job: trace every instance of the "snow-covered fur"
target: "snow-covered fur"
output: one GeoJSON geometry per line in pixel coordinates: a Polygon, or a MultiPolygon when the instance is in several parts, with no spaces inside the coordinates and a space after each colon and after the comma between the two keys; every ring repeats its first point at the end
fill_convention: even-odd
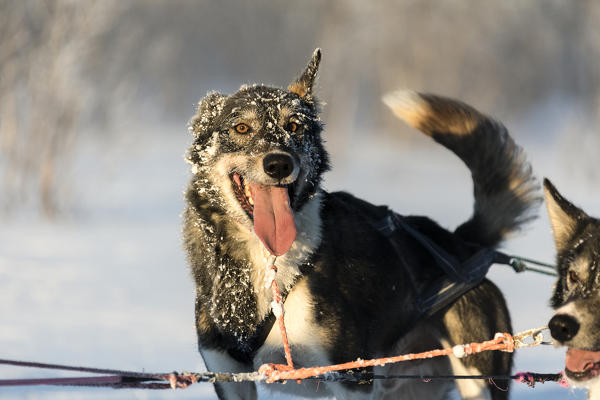
{"type": "Polygon", "coordinates": [[[548,179],[544,183],[547,208],[552,226],[557,250],[557,262],[559,278],[555,286],[551,303],[556,312],[548,324],[556,345],[569,347],[565,358],[565,374],[570,384],[576,387],[588,387],[589,399],[600,399],[600,313],[600,231],[600,220],[591,217],[582,210],[571,203],[560,194],[548,179]]]}
{"type": "MultiPolygon", "coordinates": [[[[409,352],[485,340],[511,330],[508,312],[500,291],[487,279],[439,312],[415,323],[415,290],[406,274],[408,266],[425,271],[437,269],[434,257],[406,232],[399,232],[390,240],[376,225],[389,213],[386,206],[376,206],[344,192],[329,193],[320,187],[322,176],[329,166],[321,135],[323,125],[319,118],[319,103],[312,93],[321,55],[317,49],[303,74],[285,90],[261,85],[245,86],[232,95],[209,93],[200,103],[189,127],[195,139],[186,156],[194,174],[186,194],[187,206],[184,213],[184,243],[197,288],[196,321],[199,348],[209,371],[250,372],[265,362],[284,363],[281,338],[270,309],[271,295],[265,282],[267,258],[276,255],[276,279],[285,299],[285,320],[294,362],[297,367],[329,364],[409,352]]],[[[441,97],[399,91],[384,99],[395,113],[457,154],[472,171],[475,193],[475,215],[452,233],[425,217],[406,217],[405,221],[461,260],[465,260],[481,246],[495,246],[529,217],[528,211],[537,202],[536,185],[522,152],[501,125],[462,103],[441,97]]],[[[287,391],[310,397],[332,395],[339,399],[444,398],[456,387],[453,383],[424,383],[417,381],[398,381],[369,384],[308,382],[269,385],[270,389],[287,391]]],[[[511,363],[510,353],[489,352],[459,360],[437,359],[375,369],[374,373],[462,373],[509,374],[511,363]]],[[[457,384],[460,394],[469,398],[507,398],[507,392],[496,389],[483,380],[457,384]]],[[[214,386],[222,399],[256,398],[254,383],[220,383],[214,386]]]]}

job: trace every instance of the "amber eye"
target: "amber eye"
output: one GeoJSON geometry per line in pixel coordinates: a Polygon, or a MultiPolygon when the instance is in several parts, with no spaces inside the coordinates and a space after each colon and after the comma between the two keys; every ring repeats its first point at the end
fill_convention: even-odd
{"type": "Polygon", "coordinates": [[[571,270],[570,270],[568,274],[569,279],[571,283],[578,283],[579,281],[580,280],[578,275],[575,271],[571,270]]]}
{"type": "Polygon", "coordinates": [[[235,127],[236,132],[240,134],[247,134],[251,129],[248,125],[244,123],[239,123],[241,124],[237,124],[235,127]]]}
{"type": "Polygon", "coordinates": [[[289,131],[294,132],[296,132],[298,128],[299,127],[297,123],[293,122],[290,122],[287,127],[289,131]]]}

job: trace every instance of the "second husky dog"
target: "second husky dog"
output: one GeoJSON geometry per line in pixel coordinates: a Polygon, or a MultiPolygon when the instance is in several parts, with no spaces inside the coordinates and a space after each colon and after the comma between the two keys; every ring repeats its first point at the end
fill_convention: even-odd
{"type": "Polygon", "coordinates": [[[556,311],[549,323],[551,334],[557,344],[568,347],[565,359],[565,375],[572,386],[589,388],[589,399],[600,399],[600,220],[591,217],[563,197],[556,189],[549,180],[545,180],[544,185],[546,202],[557,250],[558,280],[555,287],[551,302],[556,311]]]}
{"type": "MultiPolygon", "coordinates": [[[[285,89],[261,85],[244,86],[230,96],[214,92],[202,99],[190,125],[195,140],[187,153],[193,176],[186,194],[187,207],[184,213],[184,241],[196,286],[196,321],[199,349],[209,371],[246,372],[255,370],[264,363],[284,363],[280,333],[271,311],[272,294],[265,280],[267,257],[277,256],[277,283],[285,299],[285,321],[295,367],[322,365],[421,351],[490,339],[497,332],[511,332],[509,316],[502,294],[490,281],[482,279],[436,311],[420,312],[420,287],[440,277],[440,262],[422,241],[429,241],[461,262],[468,260],[483,247],[493,248],[530,217],[530,208],[537,203],[537,186],[521,148],[514,143],[504,126],[463,103],[446,98],[412,92],[397,92],[384,99],[394,113],[458,155],[472,173],[475,199],[473,216],[451,233],[426,217],[402,217],[344,192],[327,192],[321,185],[322,175],[330,168],[323,142],[323,126],[313,88],[322,54],[317,50],[303,73],[285,89]]],[[[445,398],[455,385],[450,383],[397,380],[377,380],[372,384],[306,382],[269,385],[272,390],[285,390],[305,396],[334,396],[340,399],[434,399],[445,398]]],[[[510,374],[511,354],[499,352],[487,352],[463,359],[443,358],[377,367],[372,371],[378,374],[510,374]]],[[[456,383],[463,398],[507,398],[507,392],[499,390],[483,380],[456,383]]],[[[214,384],[221,399],[252,399],[257,396],[254,382],[214,384]]],[[[411,191],[399,182],[389,182],[388,190],[411,191]]],[[[444,192],[438,200],[443,207],[444,192]]]]}

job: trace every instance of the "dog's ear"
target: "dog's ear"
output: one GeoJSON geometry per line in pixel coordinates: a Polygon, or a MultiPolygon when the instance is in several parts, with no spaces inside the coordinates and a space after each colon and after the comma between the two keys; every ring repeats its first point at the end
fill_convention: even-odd
{"type": "Polygon", "coordinates": [[[321,51],[318,47],[314,52],[311,59],[302,75],[295,81],[290,84],[287,89],[303,98],[310,100],[312,99],[313,91],[313,87],[316,79],[321,58],[321,51]]]}
{"type": "Polygon", "coordinates": [[[551,224],[558,253],[567,247],[569,241],[576,231],[579,222],[586,218],[587,214],[563,197],[548,179],[544,179],[544,193],[549,217],[551,224]]]}
{"type": "Polygon", "coordinates": [[[200,138],[212,134],[213,122],[222,112],[226,97],[218,92],[210,92],[199,102],[197,111],[190,121],[189,128],[196,138],[200,138]]]}

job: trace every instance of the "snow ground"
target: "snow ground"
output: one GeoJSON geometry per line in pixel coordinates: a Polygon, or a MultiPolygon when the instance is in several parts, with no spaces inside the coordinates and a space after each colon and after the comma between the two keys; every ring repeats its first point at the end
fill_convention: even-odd
{"type": "MultiPolygon", "coordinates": [[[[158,372],[203,370],[203,364],[196,350],[193,312],[194,292],[181,246],[179,214],[183,208],[182,193],[189,176],[182,155],[189,140],[183,127],[168,127],[169,134],[147,131],[122,142],[119,149],[108,158],[93,157],[93,142],[83,150],[77,165],[75,192],[80,206],[75,215],[54,223],[22,215],[0,222],[0,314],[3,318],[0,333],[0,358],[158,372]]],[[[420,138],[409,146],[384,137],[361,139],[355,135],[333,154],[333,171],[327,174],[326,187],[331,190],[346,189],[375,203],[386,203],[403,214],[425,214],[452,228],[469,215],[472,202],[470,180],[466,169],[448,151],[420,138]]],[[[517,275],[505,266],[493,266],[489,277],[501,287],[508,301],[516,331],[545,325],[552,314],[548,304],[553,278],[530,273],[517,275]]],[[[184,391],[159,391],[54,388],[46,387],[0,389],[0,399],[206,399],[215,397],[209,384],[198,384],[184,391]]],[[[537,172],[547,174],[564,194],[593,214],[600,215],[598,186],[592,188],[565,172],[558,161],[559,147],[553,143],[542,145],[538,142],[524,145],[537,172]]],[[[540,209],[540,218],[524,233],[508,242],[505,248],[507,252],[552,262],[555,254],[545,210],[540,209]]],[[[562,369],[564,350],[547,347],[521,350],[516,353],[515,371],[557,372],[562,369]]],[[[561,388],[552,382],[532,388],[514,384],[512,399],[583,399],[585,393],[561,388]]],[[[0,366],[0,376],[5,379],[73,375],[0,366]]]]}

